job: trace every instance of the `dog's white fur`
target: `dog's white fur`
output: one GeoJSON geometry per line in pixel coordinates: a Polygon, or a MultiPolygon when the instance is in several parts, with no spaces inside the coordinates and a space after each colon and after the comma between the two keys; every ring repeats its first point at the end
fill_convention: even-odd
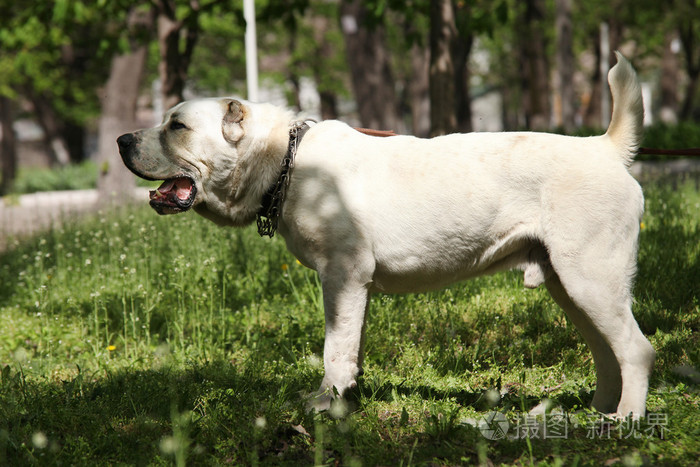
{"type": "MultiPolygon", "coordinates": [[[[627,171],[641,139],[643,109],[640,88],[631,65],[618,54],[618,64],[610,71],[609,80],[615,104],[610,126],[605,136],[581,138],[529,132],[456,134],[427,139],[404,136],[381,138],[364,135],[337,120],[314,124],[300,143],[279,227],[290,251],[305,265],[319,272],[323,290],[326,324],[324,355],[325,375],[314,403],[317,408],[328,408],[335,388],[340,395],[355,385],[361,371],[363,332],[370,294],[377,292],[397,293],[435,289],[466,278],[512,268],[523,269],[527,288],[544,284],[582,334],[594,355],[598,383],[592,406],[601,411],[642,416],[655,353],[631,314],[631,284],[635,272],[638,230],[643,209],[643,191],[627,171]]],[[[224,99],[188,101],[170,110],[160,127],[135,133],[136,146],[121,151],[133,170],[150,178],[165,179],[185,174],[196,181],[195,211],[223,225],[244,225],[253,221],[264,193],[276,179],[289,142],[288,129],[295,116],[274,106],[224,99]],[[188,128],[172,130],[169,123],[177,120],[188,128]]]]}

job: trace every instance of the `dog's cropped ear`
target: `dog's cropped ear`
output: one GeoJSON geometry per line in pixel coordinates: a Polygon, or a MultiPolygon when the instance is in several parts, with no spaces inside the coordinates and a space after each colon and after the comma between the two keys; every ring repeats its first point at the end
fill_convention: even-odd
{"type": "Polygon", "coordinates": [[[226,141],[233,144],[240,140],[244,133],[243,129],[240,123],[244,117],[244,112],[242,104],[238,100],[228,99],[223,102],[225,109],[225,114],[222,121],[222,133],[226,141]]]}

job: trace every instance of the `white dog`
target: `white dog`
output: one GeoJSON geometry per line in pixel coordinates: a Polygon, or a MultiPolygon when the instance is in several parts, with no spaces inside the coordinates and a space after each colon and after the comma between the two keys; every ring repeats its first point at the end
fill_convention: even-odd
{"type": "Polygon", "coordinates": [[[513,268],[524,270],[525,287],[544,285],[580,331],[593,353],[598,378],[593,407],[603,412],[642,416],[655,352],[641,332],[631,312],[631,286],[636,266],[637,240],[643,205],[642,189],[627,171],[641,139],[643,109],[640,88],[631,64],[618,53],[618,62],[608,76],[615,104],[609,129],[603,136],[582,138],[530,132],[453,134],[426,140],[408,136],[377,137],[365,135],[338,121],[326,121],[308,126],[285,109],[226,98],[187,101],[172,108],[158,127],[120,136],[118,143],[125,164],[141,178],[166,181],[151,194],[151,205],[161,214],[181,212],[193,207],[198,213],[222,225],[244,226],[258,218],[261,231],[271,236],[277,228],[288,248],[303,264],[317,271],[322,283],[326,321],[324,354],[325,376],[313,405],[327,409],[332,398],[355,386],[362,364],[363,328],[371,294],[433,290],[470,277],[513,268]]]}

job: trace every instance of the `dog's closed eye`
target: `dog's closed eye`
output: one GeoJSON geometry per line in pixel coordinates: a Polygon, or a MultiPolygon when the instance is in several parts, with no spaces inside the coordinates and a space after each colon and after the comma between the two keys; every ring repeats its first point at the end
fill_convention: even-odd
{"type": "Polygon", "coordinates": [[[187,127],[184,123],[177,121],[171,121],[170,126],[169,124],[169,129],[174,131],[183,129],[187,129],[187,127]]]}

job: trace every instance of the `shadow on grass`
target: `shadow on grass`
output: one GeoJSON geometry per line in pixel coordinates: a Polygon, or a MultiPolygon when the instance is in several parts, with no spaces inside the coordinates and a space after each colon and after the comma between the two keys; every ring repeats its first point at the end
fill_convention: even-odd
{"type": "Polygon", "coordinates": [[[50,382],[27,382],[21,372],[5,367],[0,384],[0,465],[24,465],[37,463],[79,465],[121,463],[140,465],[166,462],[181,453],[192,463],[226,459],[235,464],[248,463],[252,456],[264,456],[279,449],[278,440],[287,437],[284,448],[289,459],[304,458],[307,462],[307,443],[302,434],[291,429],[293,422],[281,420],[294,412],[303,417],[305,413],[293,410],[294,401],[302,407],[298,392],[309,383],[305,379],[289,375],[285,380],[272,376],[266,377],[249,366],[242,371],[225,362],[190,367],[183,370],[164,367],[160,369],[115,371],[97,378],[81,373],[70,381],[50,382]]]}
{"type": "Polygon", "coordinates": [[[699,305],[697,301],[700,294],[700,255],[691,258],[691,252],[698,243],[700,236],[697,228],[689,232],[679,226],[663,226],[658,229],[643,232],[640,242],[640,250],[635,294],[637,301],[644,305],[637,307],[640,325],[645,333],[652,334],[658,329],[668,332],[677,327],[683,316],[699,305]]]}
{"type": "MultiPolygon", "coordinates": [[[[542,402],[542,398],[523,394],[516,385],[509,386],[505,394],[501,394],[495,404],[488,394],[489,390],[495,389],[500,394],[500,388],[486,388],[482,391],[455,389],[440,389],[426,385],[418,384],[411,384],[405,381],[398,384],[386,381],[379,382],[375,380],[362,380],[350,397],[356,401],[361,397],[370,400],[389,402],[393,401],[397,395],[409,397],[418,395],[425,401],[452,401],[463,407],[471,407],[478,411],[488,411],[492,410],[507,411],[512,409],[518,412],[526,413],[542,402]]],[[[595,391],[583,389],[579,389],[575,392],[562,393],[549,398],[555,406],[559,406],[566,410],[580,409],[589,407],[595,391]]]]}

